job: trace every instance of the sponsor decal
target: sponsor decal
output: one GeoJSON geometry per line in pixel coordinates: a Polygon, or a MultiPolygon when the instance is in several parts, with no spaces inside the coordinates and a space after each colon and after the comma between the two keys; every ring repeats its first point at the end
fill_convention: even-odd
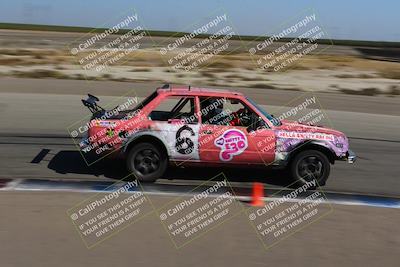
{"type": "Polygon", "coordinates": [[[106,133],[108,137],[113,137],[114,135],[114,130],[112,129],[107,129],[106,133]]]}
{"type": "Polygon", "coordinates": [[[233,159],[233,156],[239,155],[245,151],[245,150],[248,146],[247,137],[242,131],[234,129],[232,129],[224,132],[221,136],[216,139],[214,143],[216,146],[221,148],[220,155],[219,153],[220,160],[225,161],[229,161],[233,159]]]}
{"type": "Polygon", "coordinates": [[[115,122],[105,121],[96,121],[96,126],[107,127],[113,127],[117,124],[115,122]]]}
{"type": "Polygon", "coordinates": [[[284,131],[280,131],[277,133],[277,137],[283,138],[298,139],[307,139],[325,141],[334,141],[334,136],[330,134],[317,133],[305,132],[294,132],[296,131],[290,132],[284,131]]]}

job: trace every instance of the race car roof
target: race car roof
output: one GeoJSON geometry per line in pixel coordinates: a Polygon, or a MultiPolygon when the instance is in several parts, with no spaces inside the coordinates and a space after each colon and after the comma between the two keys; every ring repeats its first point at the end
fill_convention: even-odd
{"type": "Polygon", "coordinates": [[[195,95],[208,95],[231,96],[233,95],[238,96],[243,96],[243,94],[241,93],[229,90],[219,89],[199,88],[194,88],[189,86],[187,87],[167,87],[165,86],[161,88],[156,89],[158,93],[170,93],[174,94],[195,95]]]}

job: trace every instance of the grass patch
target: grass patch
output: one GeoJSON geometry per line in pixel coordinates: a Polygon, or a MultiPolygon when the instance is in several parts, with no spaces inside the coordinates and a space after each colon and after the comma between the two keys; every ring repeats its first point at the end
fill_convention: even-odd
{"type": "Polygon", "coordinates": [[[85,75],[82,74],[81,73],[73,75],[73,79],[80,80],[85,80],[86,79],[85,75]]]}
{"type": "Polygon", "coordinates": [[[292,66],[288,67],[288,70],[309,70],[310,68],[300,64],[295,64],[292,66]]]}
{"type": "Polygon", "coordinates": [[[147,68],[134,68],[136,69],[132,69],[131,72],[151,72],[151,69],[147,68]]]}
{"type": "Polygon", "coordinates": [[[12,65],[23,65],[24,61],[25,62],[24,60],[20,58],[13,57],[11,58],[0,58],[0,65],[5,65],[3,66],[12,65]]]}
{"type": "Polygon", "coordinates": [[[276,89],[276,87],[272,85],[263,83],[257,83],[255,84],[250,86],[250,87],[255,88],[270,89],[276,89]]]}
{"type": "MultiPolygon", "coordinates": [[[[257,79],[249,77],[244,77],[243,76],[242,81],[256,81],[257,79]]],[[[260,79],[264,81],[269,81],[269,79],[265,78],[260,79]]]]}
{"type": "Polygon", "coordinates": [[[173,73],[177,72],[173,70],[168,67],[168,68],[165,69],[164,72],[169,73],[173,73]]]}
{"type": "Polygon", "coordinates": [[[400,70],[385,70],[387,71],[383,71],[379,73],[382,78],[393,79],[400,79],[400,70]]]}
{"type": "Polygon", "coordinates": [[[345,79],[350,78],[354,78],[367,79],[376,78],[375,76],[367,74],[360,74],[356,75],[350,74],[341,74],[333,76],[337,78],[343,78],[345,79]]]}
{"type": "Polygon", "coordinates": [[[101,79],[105,80],[109,80],[113,79],[113,76],[111,74],[105,73],[101,75],[101,79]]]}
{"type": "Polygon", "coordinates": [[[224,78],[229,79],[237,79],[242,80],[246,77],[241,76],[237,74],[230,74],[225,76],[224,77],[224,78]]]}
{"type": "Polygon", "coordinates": [[[200,70],[199,72],[201,76],[208,78],[216,78],[216,74],[215,76],[214,72],[205,70],[200,70]]]}
{"type": "Polygon", "coordinates": [[[392,96],[396,96],[400,95],[400,86],[394,85],[393,85],[389,87],[389,90],[385,93],[388,95],[392,96]]]}
{"type": "Polygon", "coordinates": [[[381,92],[379,89],[375,88],[366,88],[359,90],[347,89],[341,88],[340,90],[342,93],[354,95],[358,95],[373,96],[381,94],[381,92]]]}
{"type": "Polygon", "coordinates": [[[234,66],[230,63],[222,62],[218,61],[214,61],[214,62],[209,63],[211,64],[206,65],[206,67],[211,68],[217,68],[224,69],[231,68],[234,66]]]}
{"type": "Polygon", "coordinates": [[[283,90],[294,91],[303,91],[299,88],[291,87],[293,88],[282,88],[283,90]]]}
{"type": "Polygon", "coordinates": [[[325,61],[336,63],[349,63],[355,61],[355,58],[350,56],[341,56],[323,55],[319,55],[319,58],[325,61]]]}
{"type": "Polygon", "coordinates": [[[20,71],[13,71],[13,75],[20,78],[47,78],[66,79],[70,77],[58,71],[52,70],[42,70],[38,69],[40,70],[24,71],[26,72],[20,71]]]}

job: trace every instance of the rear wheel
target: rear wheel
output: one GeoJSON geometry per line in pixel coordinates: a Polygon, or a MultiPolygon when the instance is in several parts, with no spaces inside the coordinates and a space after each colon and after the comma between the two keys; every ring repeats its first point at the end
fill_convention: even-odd
{"type": "Polygon", "coordinates": [[[127,166],[128,170],[134,174],[139,181],[146,182],[154,182],[164,174],[166,170],[168,162],[167,161],[167,155],[159,147],[149,143],[140,143],[132,147],[129,152],[127,158],[127,166]]]}
{"type": "Polygon", "coordinates": [[[296,155],[291,162],[290,168],[290,172],[293,179],[300,185],[302,185],[313,180],[317,180],[317,185],[324,185],[329,175],[330,171],[330,164],[328,159],[326,155],[319,151],[315,150],[307,150],[301,152],[296,155]]]}

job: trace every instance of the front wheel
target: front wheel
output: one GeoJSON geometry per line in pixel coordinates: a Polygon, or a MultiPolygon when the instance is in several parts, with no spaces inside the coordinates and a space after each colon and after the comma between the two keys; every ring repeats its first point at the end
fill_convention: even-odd
{"type": "Polygon", "coordinates": [[[317,185],[325,185],[325,183],[328,178],[330,171],[330,164],[327,156],[319,151],[315,150],[307,150],[301,152],[296,155],[291,162],[290,167],[290,172],[292,177],[297,184],[303,185],[316,179],[317,185]]]}
{"type": "Polygon", "coordinates": [[[152,144],[148,143],[139,143],[130,149],[127,158],[127,167],[129,171],[133,173],[138,180],[142,182],[154,182],[164,174],[167,168],[168,163],[167,160],[167,155],[158,147],[152,144]]]}

